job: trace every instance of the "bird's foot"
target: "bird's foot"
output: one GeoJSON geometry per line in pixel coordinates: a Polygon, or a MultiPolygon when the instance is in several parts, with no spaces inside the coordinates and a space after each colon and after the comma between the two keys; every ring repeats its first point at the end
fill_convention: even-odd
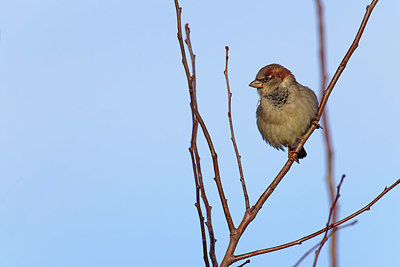
{"type": "Polygon", "coordinates": [[[295,161],[296,162],[299,164],[300,163],[297,157],[297,152],[293,151],[292,151],[290,147],[288,147],[288,159],[293,162],[295,161]]]}

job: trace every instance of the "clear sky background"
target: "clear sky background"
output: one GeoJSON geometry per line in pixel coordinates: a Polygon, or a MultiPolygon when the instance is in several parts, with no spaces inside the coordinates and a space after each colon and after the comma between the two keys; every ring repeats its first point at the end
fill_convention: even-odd
{"type": "MultiPolygon", "coordinates": [[[[58,266],[203,266],[199,225],[195,206],[194,182],[188,150],[191,124],[188,93],[176,33],[176,16],[173,0],[154,1],[0,0],[0,267],[58,266]]],[[[233,118],[251,203],[255,202],[286,161],[287,153],[272,149],[262,141],[255,124],[256,91],[248,85],[261,67],[273,62],[282,64],[292,71],[299,82],[312,88],[320,95],[316,8],[314,1],[182,1],[183,23],[190,22],[193,47],[197,56],[198,92],[199,108],[212,136],[218,154],[223,183],[236,226],[242,217],[244,205],[235,158],[229,136],[226,89],[223,73],[225,61],[225,45],[230,46],[229,74],[233,96],[233,118]]],[[[373,12],[359,46],[334,89],[328,104],[335,157],[335,179],[346,173],[340,199],[340,218],[348,215],[365,205],[399,177],[400,53],[400,2],[396,0],[381,0],[373,12]]],[[[325,177],[325,158],[322,131],[315,131],[306,145],[309,156],[294,166],[242,237],[236,252],[243,253],[291,241],[322,228],[326,222],[329,207],[325,177]]],[[[339,231],[339,266],[400,266],[399,244],[400,234],[400,188],[394,188],[368,212],[358,216],[359,224],[339,231]]],[[[327,41],[327,66],[330,79],[354,38],[369,1],[324,1],[327,41]]],[[[217,259],[222,259],[229,235],[216,192],[208,149],[200,135],[199,145],[209,199],[213,207],[213,221],[217,242],[217,259]]],[[[249,266],[291,266],[311,247],[318,242],[319,238],[295,247],[254,258],[249,266]]],[[[321,256],[319,266],[328,266],[327,247],[321,256]]],[[[311,256],[301,266],[311,266],[311,256]]]]}

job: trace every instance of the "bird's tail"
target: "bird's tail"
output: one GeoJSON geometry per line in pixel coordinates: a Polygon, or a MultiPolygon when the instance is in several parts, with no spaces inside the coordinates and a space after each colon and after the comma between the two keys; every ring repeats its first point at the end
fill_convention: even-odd
{"type": "Polygon", "coordinates": [[[305,158],[307,155],[306,151],[305,150],[303,146],[302,148],[298,154],[297,157],[299,159],[305,158]]]}

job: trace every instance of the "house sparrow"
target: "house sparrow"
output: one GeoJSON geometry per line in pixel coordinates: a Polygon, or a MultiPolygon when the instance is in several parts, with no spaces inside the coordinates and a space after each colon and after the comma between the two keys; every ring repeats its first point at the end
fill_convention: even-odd
{"type": "Polygon", "coordinates": [[[308,129],[311,123],[315,124],[319,127],[317,121],[313,122],[317,115],[318,101],[314,92],[310,89],[298,83],[293,75],[289,70],[278,64],[270,64],[260,69],[256,76],[255,80],[248,85],[256,88],[260,98],[256,114],[257,120],[257,125],[263,139],[270,145],[277,149],[283,150],[283,147],[288,147],[288,158],[297,162],[307,154],[303,147],[296,157],[295,153],[292,151],[298,145],[299,139],[308,129]]]}

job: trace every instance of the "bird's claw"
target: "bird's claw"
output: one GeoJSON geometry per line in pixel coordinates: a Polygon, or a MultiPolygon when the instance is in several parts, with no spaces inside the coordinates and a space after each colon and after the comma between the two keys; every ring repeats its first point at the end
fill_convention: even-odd
{"type": "Polygon", "coordinates": [[[288,159],[293,162],[295,161],[296,162],[299,164],[300,163],[297,157],[297,152],[291,150],[289,146],[288,151],[288,159]]]}
{"type": "Polygon", "coordinates": [[[318,130],[320,128],[323,129],[321,125],[319,124],[317,120],[313,120],[311,123],[317,127],[318,130]]]}

